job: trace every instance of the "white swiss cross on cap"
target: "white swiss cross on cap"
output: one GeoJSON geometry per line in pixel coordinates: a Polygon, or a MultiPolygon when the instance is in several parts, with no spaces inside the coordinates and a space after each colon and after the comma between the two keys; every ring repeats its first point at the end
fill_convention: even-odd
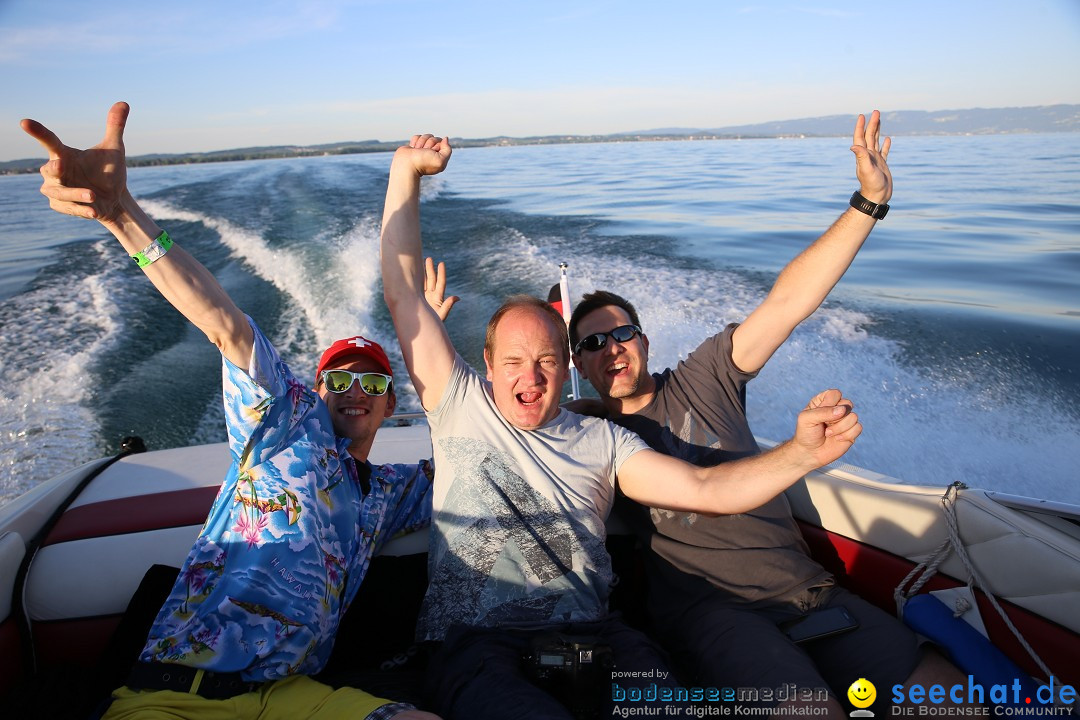
{"type": "Polygon", "coordinates": [[[386,353],[379,344],[360,336],[338,340],[325,350],[320,359],[316,373],[316,384],[322,371],[335,365],[339,360],[349,357],[369,357],[379,365],[379,371],[389,375],[393,375],[386,353]]]}

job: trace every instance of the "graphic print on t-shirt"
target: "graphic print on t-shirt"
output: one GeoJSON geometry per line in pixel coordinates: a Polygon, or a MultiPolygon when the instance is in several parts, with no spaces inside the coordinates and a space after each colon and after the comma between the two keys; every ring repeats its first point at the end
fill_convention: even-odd
{"type": "MultiPolygon", "coordinates": [[[[652,447],[661,453],[703,466],[713,465],[720,461],[711,458],[712,451],[721,449],[720,438],[704,423],[696,423],[692,412],[685,411],[680,418],[665,417],[665,422],[653,430],[652,434],[655,442],[652,447]]],[[[685,527],[692,527],[700,517],[698,513],[686,512],[650,507],[649,512],[652,522],[656,525],[663,523],[676,521],[685,527]]],[[[642,425],[655,422],[647,418],[641,418],[637,424],[626,423],[628,427],[640,433],[642,425]]]]}
{"type": "Polygon", "coordinates": [[[430,583],[419,623],[419,636],[440,635],[452,624],[487,626],[567,621],[583,606],[578,600],[560,608],[560,602],[568,592],[586,591],[588,597],[596,597],[582,576],[583,568],[606,568],[609,564],[603,538],[579,528],[571,516],[527,481],[516,468],[513,458],[484,441],[454,436],[437,441],[449,462],[455,466],[455,478],[438,511],[443,535],[434,537],[430,563],[430,583]]]}

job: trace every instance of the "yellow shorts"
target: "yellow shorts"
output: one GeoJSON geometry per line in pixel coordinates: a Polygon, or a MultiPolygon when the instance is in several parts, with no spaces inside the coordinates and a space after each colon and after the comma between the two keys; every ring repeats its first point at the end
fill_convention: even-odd
{"type": "Polygon", "coordinates": [[[136,717],[145,720],[156,718],[175,720],[186,718],[193,720],[241,720],[249,718],[263,720],[294,720],[298,718],[310,718],[314,720],[362,719],[375,709],[392,701],[381,699],[354,688],[333,688],[304,676],[293,676],[267,684],[258,690],[222,700],[207,699],[195,694],[166,690],[133,690],[123,686],[112,693],[114,700],[102,720],[125,720],[136,717]]]}

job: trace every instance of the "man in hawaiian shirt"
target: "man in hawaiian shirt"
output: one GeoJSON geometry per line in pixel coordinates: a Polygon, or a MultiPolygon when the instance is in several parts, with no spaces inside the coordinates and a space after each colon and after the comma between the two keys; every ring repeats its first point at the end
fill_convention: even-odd
{"type": "Polygon", "coordinates": [[[340,620],[361,584],[372,556],[394,535],[430,522],[430,464],[373,466],[366,460],[380,424],[395,408],[392,371],[383,348],[362,336],[335,341],[321,356],[312,390],[296,378],[252,320],[241,312],[206,268],[171,240],[137,204],[127,189],[123,132],[130,108],[119,102],[109,111],[104,140],[85,152],[66,146],[41,123],[24,119],[22,127],[48,150],[50,160],[42,167],[43,191],[56,211],[97,220],[116,237],[166,299],[208,337],[222,352],[225,409],[232,464],[201,532],[155,622],[127,685],[115,691],[106,719],[125,718],[156,712],[179,718],[346,718],[431,720],[434,715],[351,688],[334,689],[309,678],[325,666],[340,620]]]}

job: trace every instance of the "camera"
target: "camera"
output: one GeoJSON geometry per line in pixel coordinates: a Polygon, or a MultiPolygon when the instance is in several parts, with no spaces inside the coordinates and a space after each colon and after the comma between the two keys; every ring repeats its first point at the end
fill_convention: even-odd
{"type": "Polygon", "coordinates": [[[610,670],[614,667],[614,657],[610,647],[600,642],[593,636],[575,636],[555,633],[536,636],[532,641],[530,654],[524,659],[526,667],[533,682],[550,693],[562,702],[578,720],[588,720],[599,717],[604,702],[610,670]]]}

